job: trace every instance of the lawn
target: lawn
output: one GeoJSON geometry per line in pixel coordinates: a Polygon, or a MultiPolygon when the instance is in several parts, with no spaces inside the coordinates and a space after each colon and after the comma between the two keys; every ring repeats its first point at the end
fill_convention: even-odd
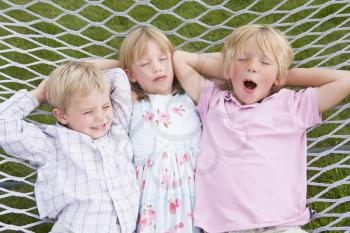
{"type": "MultiPolygon", "coordinates": [[[[287,34],[296,54],[294,67],[328,67],[350,70],[350,1],[302,0],[297,1],[291,0],[230,0],[223,1],[213,0],[191,1],[167,0],[140,1],[118,0],[54,0],[50,1],[14,0],[2,0],[0,6],[0,102],[12,95],[15,91],[25,88],[32,89],[58,65],[72,59],[80,59],[92,57],[118,58],[118,50],[125,35],[135,26],[151,24],[163,30],[177,48],[195,52],[205,52],[220,51],[227,35],[236,27],[250,23],[272,24],[287,34]]],[[[350,128],[349,124],[350,108],[350,96],[336,108],[324,113],[325,122],[320,126],[309,131],[308,175],[309,179],[308,195],[311,207],[319,213],[314,221],[305,227],[309,230],[316,228],[315,232],[344,232],[346,227],[350,229],[350,217],[347,213],[350,208],[349,194],[350,190],[350,128]]],[[[51,227],[50,223],[37,224],[37,213],[33,191],[35,176],[33,168],[25,163],[18,163],[0,149],[0,231],[13,232],[48,232],[51,227]]],[[[30,117],[31,120],[48,123],[54,123],[52,117],[43,114],[51,109],[44,105],[30,117]]]]}

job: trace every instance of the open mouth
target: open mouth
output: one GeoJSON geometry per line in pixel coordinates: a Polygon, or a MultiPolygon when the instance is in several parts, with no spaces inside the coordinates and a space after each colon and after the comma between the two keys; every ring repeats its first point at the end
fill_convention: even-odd
{"type": "Polygon", "coordinates": [[[103,125],[100,125],[92,127],[92,129],[97,130],[103,130],[105,128],[106,124],[101,124],[103,125]]]}
{"type": "Polygon", "coordinates": [[[257,86],[258,85],[254,82],[250,80],[246,80],[245,82],[244,80],[244,86],[249,90],[254,90],[257,86]]]}

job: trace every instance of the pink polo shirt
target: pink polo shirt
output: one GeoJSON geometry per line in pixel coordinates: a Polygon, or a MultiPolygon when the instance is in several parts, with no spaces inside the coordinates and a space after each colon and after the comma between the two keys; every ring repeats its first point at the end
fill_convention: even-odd
{"type": "Polygon", "coordinates": [[[298,92],[284,89],[275,94],[265,98],[262,102],[249,105],[242,105],[227,91],[223,91],[209,81],[208,87],[203,90],[197,107],[203,124],[203,132],[201,142],[201,153],[198,159],[196,173],[194,224],[199,227],[211,233],[250,229],[272,226],[296,226],[305,224],[310,220],[309,211],[306,207],[306,190],[307,186],[306,165],[307,144],[306,139],[306,129],[315,125],[321,121],[318,111],[318,105],[316,89],[310,88],[298,92]]]}

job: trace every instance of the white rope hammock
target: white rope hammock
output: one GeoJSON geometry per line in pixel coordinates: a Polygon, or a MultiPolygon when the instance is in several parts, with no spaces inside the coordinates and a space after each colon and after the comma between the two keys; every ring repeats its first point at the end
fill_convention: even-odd
{"type": "MultiPolygon", "coordinates": [[[[4,101],[15,92],[22,88],[33,89],[44,76],[61,63],[69,60],[91,57],[115,57],[122,40],[131,30],[140,25],[154,25],[159,28],[175,42],[177,48],[199,52],[218,51],[233,28],[248,23],[267,23],[279,28],[287,34],[294,48],[296,56],[295,66],[312,67],[326,67],[338,69],[350,69],[350,0],[304,0],[300,1],[286,0],[230,0],[158,1],[70,0],[54,0],[50,1],[28,0],[1,0],[0,5],[0,102],[4,101]],[[97,12],[95,15],[88,12],[97,12]]],[[[324,121],[320,126],[309,131],[308,159],[309,193],[308,203],[318,212],[313,223],[306,228],[313,232],[350,232],[350,118],[350,98],[326,114],[324,121]]],[[[33,167],[6,154],[0,149],[0,231],[9,230],[23,232],[41,232],[40,226],[48,223],[38,218],[33,190],[36,173],[33,167]],[[20,219],[22,225],[13,223],[12,218],[20,219]]],[[[31,121],[41,121],[39,116],[48,115],[47,109],[41,108],[32,114],[31,121]]]]}

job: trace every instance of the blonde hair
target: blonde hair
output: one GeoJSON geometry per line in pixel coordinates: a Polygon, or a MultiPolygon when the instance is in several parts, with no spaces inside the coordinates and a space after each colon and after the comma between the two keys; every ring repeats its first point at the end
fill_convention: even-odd
{"type": "Polygon", "coordinates": [[[54,107],[59,109],[64,112],[66,111],[70,103],[71,98],[76,94],[80,95],[85,96],[89,94],[94,91],[104,92],[109,89],[109,83],[103,72],[90,63],[84,62],[69,62],[63,65],[62,65],[57,68],[49,75],[47,87],[47,99],[49,103],[54,107]]]}
{"type": "MultiPolygon", "coordinates": [[[[158,45],[160,49],[164,54],[168,52],[172,54],[174,52],[174,48],[172,44],[166,36],[159,30],[153,27],[149,26],[143,26],[139,27],[130,33],[124,40],[122,44],[120,49],[119,54],[120,67],[125,70],[131,70],[131,67],[137,60],[142,58],[148,51],[148,42],[152,41],[158,45]]],[[[147,99],[146,93],[141,89],[140,85],[136,82],[132,82],[131,85],[132,90],[137,94],[140,99],[147,99]]],[[[180,85],[176,79],[174,79],[173,84],[173,93],[183,93],[183,90],[180,85]]]]}
{"type": "Polygon", "coordinates": [[[281,80],[291,64],[293,60],[294,55],[291,47],[285,35],[280,31],[276,29],[269,25],[264,25],[253,24],[242,26],[236,29],[228,36],[227,40],[224,45],[222,52],[224,62],[224,74],[227,75],[229,74],[233,58],[237,55],[241,54],[251,40],[254,40],[255,45],[256,45],[262,54],[272,53],[276,59],[278,68],[277,80],[281,80]]]}

